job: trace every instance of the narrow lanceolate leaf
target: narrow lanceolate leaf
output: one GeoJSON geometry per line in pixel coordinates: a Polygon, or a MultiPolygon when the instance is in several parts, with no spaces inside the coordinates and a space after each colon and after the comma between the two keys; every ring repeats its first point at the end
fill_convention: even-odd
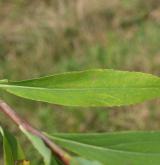
{"type": "Polygon", "coordinates": [[[15,138],[15,137],[10,134],[10,133],[5,130],[3,130],[0,126],[0,132],[2,136],[3,144],[3,148],[4,160],[4,164],[7,165],[16,165],[14,164],[20,165],[18,164],[23,165],[29,165],[29,162],[26,159],[25,161],[25,157],[21,147],[20,146],[18,142],[15,138]],[[20,161],[21,163],[21,164],[19,163],[20,161]],[[28,164],[26,164],[27,162],[28,164]]]}
{"type": "Polygon", "coordinates": [[[27,132],[25,129],[24,130],[22,126],[21,129],[22,131],[31,142],[37,151],[40,153],[44,160],[45,165],[56,165],[56,163],[58,164],[56,160],[52,155],[52,153],[48,147],[47,147],[43,141],[43,140],[36,136],[31,134],[32,133],[27,132]]]}
{"type": "Polygon", "coordinates": [[[160,132],[126,132],[122,133],[117,133],[93,134],[56,134],[52,136],[47,135],[67,150],[84,158],[90,160],[96,160],[105,165],[109,164],[114,165],[159,165],[160,163],[160,132]]]}
{"type": "Polygon", "coordinates": [[[72,106],[114,106],[127,105],[139,103],[148,100],[158,98],[160,97],[160,78],[154,75],[136,72],[119,71],[111,70],[99,70],[91,70],[78,72],[74,72],[55,75],[47,77],[42,77],[42,78],[23,81],[15,82],[1,83],[0,88],[4,89],[9,92],[18,96],[34,100],[47,102],[56,104],[72,106]]]}

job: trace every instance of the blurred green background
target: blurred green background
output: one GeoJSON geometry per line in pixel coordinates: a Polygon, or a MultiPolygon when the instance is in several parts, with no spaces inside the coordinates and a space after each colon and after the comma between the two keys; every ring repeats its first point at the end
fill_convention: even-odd
{"type": "MultiPolygon", "coordinates": [[[[69,71],[82,70],[94,68],[111,68],[120,70],[124,70],[148,72],[156,75],[160,75],[160,1],[156,0],[87,0],[11,0],[0,0],[0,79],[20,80],[69,71]]],[[[0,90],[0,96],[8,103],[15,108],[17,112],[23,116],[38,128],[49,133],[58,132],[102,132],[128,130],[156,130],[160,129],[160,108],[159,110],[160,101],[156,100],[143,103],[135,106],[116,108],[73,108],[51,105],[43,103],[25,100],[5,93],[0,90]]],[[[33,164],[41,164],[41,160],[31,146],[28,145],[29,143],[12,123],[4,116],[0,113],[0,124],[4,127],[15,133],[20,140],[26,151],[28,158],[33,160],[33,164]]]]}

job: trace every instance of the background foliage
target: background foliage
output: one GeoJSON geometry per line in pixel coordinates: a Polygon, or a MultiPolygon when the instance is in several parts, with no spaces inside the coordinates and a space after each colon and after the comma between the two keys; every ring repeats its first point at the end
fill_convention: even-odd
{"type": "MultiPolygon", "coordinates": [[[[160,3],[156,0],[122,0],[98,0],[100,1],[92,0],[87,1],[83,0],[36,0],[32,1],[18,0],[0,0],[0,79],[6,78],[14,80],[32,78],[64,71],[81,70],[93,68],[112,68],[122,70],[130,70],[148,72],[159,76],[160,62],[160,44],[159,40],[160,36],[160,3]]],[[[159,101],[152,101],[127,108],[123,107],[119,109],[115,108],[95,108],[91,110],[87,108],[70,108],[23,100],[1,92],[0,95],[17,110],[20,114],[25,116],[29,120],[37,127],[49,133],[58,132],[91,132],[95,131],[100,132],[104,131],[127,130],[142,130],[159,129],[159,114],[158,107],[159,101]]],[[[0,120],[8,129],[8,127],[18,134],[14,127],[10,128],[11,123],[0,115],[0,120]]],[[[20,136],[22,142],[26,145],[26,139],[20,136]]],[[[33,158],[34,152],[29,155],[33,158]]],[[[28,148],[26,152],[32,149],[28,148]]]]}

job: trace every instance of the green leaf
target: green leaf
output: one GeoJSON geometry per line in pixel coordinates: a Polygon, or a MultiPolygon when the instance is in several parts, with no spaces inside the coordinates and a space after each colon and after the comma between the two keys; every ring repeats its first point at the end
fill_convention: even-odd
{"type": "Polygon", "coordinates": [[[56,165],[56,164],[58,165],[57,161],[52,155],[52,153],[48,147],[44,144],[43,140],[42,140],[38,137],[34,135],[32,135],[32,134],[28,132],[24,129],[21,127],[21,129],[22,131],[31,142],[33,145],[41,155],[43,157],[45,164],[46,165],[56,165]]]}
{"type": "Polygon", "coordinates": [[[23,81],[15,82],[11,82],[4,84],[0,84],[0,88],[4,89],[9,92],[18,96],[34,100],[47,102],[57,104],[72,106],[117,106],[134,104],[142,102],[146,100],[154,99],[160,97],[160,78],[154,75],[137,72],[133,72],[109,70],[99,70],[91,70],[78,72],[74,72],[55,75],[47,77],[42,77],[42,78],[23,81]]]}
{"type": "Polygon", "coordinates": [[[116,133],[94,134],[60,134],[56,134],[52,136],[48,136],[51,138],[64,148],[73,153],[83,157],[86,159],[92,160],[96,160],[104,164],[119,165],[159,165],[160,163],[160,132],[124,132],[122,133],[116,133]]]}
{"type": "Polygon", "coordinates": [[[92,161],[84,159],[85,158],[78,157],[74,157],[71,161],[71,163],[69,164],[74,165],[102,165],[102,164],[96,161],[92,161]]]}
{"type": "Polygon", "coordinates": [[[21,148],[19,143],[18,142],[15,138],[15,137],[10,134],[10,133],[5,130],[3,130],[0,126],[0,132],[2,136],[3,144],[4,160],[4,164],[7,165],[15,165],[15,162],[22,161],[26,160],[25,159],[25,158],[22,148],[21,148]]]}
{"type": "Polygon", "coordinates": [[[84,133],[78,134],[54,134],[53,136],[69,140],[77,141],[78,142],[103,147],[115,149],[119,149],[125,151],[145,152],[147,152],[160,153],[160,146],[159,140],[160,136],[160,132],[124,132],[118,133],[114,132],[116,133],[98,133],[82,134],[84,133]]]}

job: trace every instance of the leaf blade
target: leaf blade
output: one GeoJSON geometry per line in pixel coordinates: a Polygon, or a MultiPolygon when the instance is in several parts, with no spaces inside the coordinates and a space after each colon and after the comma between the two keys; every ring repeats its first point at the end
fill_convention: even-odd
{"type": "MultiPolygon", "coordinates": [[[[156,131],[144,132],[146,131],[133,131],[127,132],[123,131],[125,132],[104,133],[88,133],[82,134],[84,133],[78,134],[80,133],[64,134],[66,133],[53,134],[53,136],[69,140],[91,145],[95,145],[101,147],[115,149],[122,148],[123,145],[123,151],[128,151],[127,150],[127,148],[124,150],[124,146],[125,147],[129,145],[135,145],[141,143],[143,144],[148,143],[148,145],[144,146],[144,151],[142,147],[140,151],[141,152],[145,151],[146,148],[150,149],[149,148],[149,143],[151,147],[159,147],[159,148],[157,148],[157,152],[160,152],[160,145],[156,145],[156,143],[156,142],[160,144],[159,142],[160,136],[160,132],[156,131]]],[[[128,149],[134,151],[134,147],[130,146],[128,149]]],[[[151,152],[155,151],[155,148],[153,148],[154,150],[150,150],[150,152],[151,152]]]]}
{"type": "Polygon", "coordinates": [[[73,157],[73,159],[71,161],[70,165],[102,165],[100,162],[87,160],[83,158],[79,157],[73,157]]]}
{"type": "Polygon", "coordinates": [[[24,98],[40,101],[63,105],[72,106],[116,106],[136,104],[148,100],[154,99],[160,97],[160,78],[156,76],[149,74],[137,72],[118,71],[107,69],[109,70],[91,70],[80,72],[73,72],[55,75],[47,77],[42,77],[42,78],[23,81],[15,82],[11,82],[4,84],[0,84],[0,88],[2,88],[11,93],[24,98]]]}
{"type": "MultiPolygon", "coordinates": [[[[150,164],[158,165],[160,162],[160,144],[159,140],[160,136],[160,132],[144,132],[140,133],[137,132],[133,133],[128,133],[130,135],[126,133],[122,133],[116,134],[113,137],[110,133],[107,139],[107,133],[103,139],[103,140],[106,139],[106,145],[104,146],[103,147],[104,141],[102,141],[102,145],[100,140],[103,138],[97,137],[96,139],[97,134],[96,134],[91,138],[84,140],[87,136],[83,135],[80,135],[79,139],[77,140],[78,135],[76,135],[77,137],[73,137],[73,134],[70,138],[69,135],[68,136],[60,135],[58,138],[58,135],[53,136],[49,136],[49,137],[54,139],[57,143],[69,151],[74,153],[85,158],[85,159],[96,160],[104,164],[108,164],[117,165],[115,164],[124,165],[152,165],[150,164]],[[155,144],[152,149],[147,151],[140,148],[143,146],[143,142],[147,142],[150,141],[153,145],[155,139],[156,141],[159,149],[155,152],[149,152],[154,150],[157,146],[155,144]],[[134,149],[134,145],[128,148],[127,147],[128,143],[129,145],[131,144],[137,141],[142,142],[138,144],[141,146],[137,151],[137,145],[134,149]],[[124,147],[123,149],[124,145],[120,146],[120,148],[118,144],[126,144],[125,149],[124,147]],[[97,145],[94,143],[99,139],[99,141],[97,145]],[[138,134],[137,137],[133,136],[135,133],[138,134]],[[111,141],[112,136],[115,140],[111,141]],[[107,142],[108,138],[111,143],[107,142]],[[125,135],[124,139],[121,139],[124,135],[125,135]],[[117,139],[116,137],[115,139],[116,135],[118,135],[117,139]],[[118,142],[116,140],[120,138],[118,142]],[[94,139],[95,138],[92,142],[92,138],[94,139]],[[124,142],[127,141],[126,143],[124,142]]],[[[91,137],[92,134],[91,134],[87,137],[91,137]]],[[[148,145],[149,148],[152,145],[148,145]]],[[[99,135],[100,136],[102,137],[102,135],[99,135]]]]}
{"type": "Polygon", "coordinates": [[[52,154],[51,150],[47,147],[43,141],[43,140],[38,137],[34,135],[33,135],[27,131],[22,127],[20,127],[21,130],[24,134],[31,142],[35,148],[40,154],[43,158],[45,165],[53,165],[57,163],[56,158],[53,157],[52,154]]]}
{"type": "Polygon", "coordinates": [[[8,132],[0,127],[0,132],[2,136],[3,140],[3,144],[4,156],[4,164],[7,165],[14,165],[16,161],[20,161],[25,160],[24,152],[23,151],[20,145],[17,140],[16,140],[14,136],[13,136],[8,132]]]}

